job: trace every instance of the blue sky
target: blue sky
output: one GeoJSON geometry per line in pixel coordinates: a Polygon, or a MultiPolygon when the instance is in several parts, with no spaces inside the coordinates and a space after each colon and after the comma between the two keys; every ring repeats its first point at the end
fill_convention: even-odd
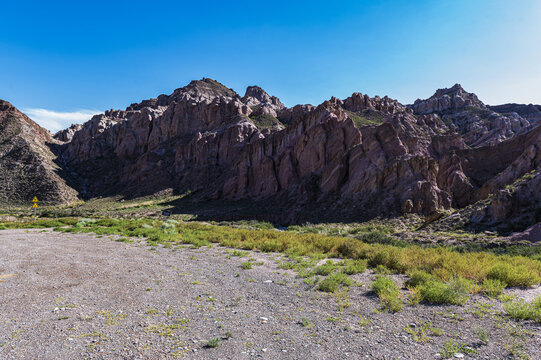
{"type": "Polygon", "coordinates": [[[356,90],[371,95],[388,95],[404,103],[431,96],[436,89],[459,83],[489,104],[510,102],[541,103],[541,4],[536,0],[372,1],[343,1],[338,4],[330,1],[215,2],[211,1],[82,1],[14,1],[1,3],[2,19],[0,23],[0,97],[11,102],[45,127],[54,130],[88,119],[92,113],[112,108],[124,108],[133,102],[170,92],[194,79],[211,77],[243,94],[247,85],[259,85],[289,106],[299,103],[318,104],[332,96],[344,98],[356,90]]]}

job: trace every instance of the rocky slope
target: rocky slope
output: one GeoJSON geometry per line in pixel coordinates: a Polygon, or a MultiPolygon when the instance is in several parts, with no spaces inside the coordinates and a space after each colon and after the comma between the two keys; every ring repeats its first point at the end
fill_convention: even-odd
{"type": "MultiPolygon", "coordinates": [[[[248,200],[265,208],[264,215],[273,221],[294,222],[314,220],[360,220],[378,215],[394,215],[413,212],[436,218],[444,211],[466,207],[476,202],[499,198],[498,194],[519,179],[540,167],[540,131],[533,106],[504,105],[500,107],[489,107],[459,85],[439,90],[430,98],[407,106],[387,97],[371,97],[356,92],[346,99],[331,98],[318,106],[300,105],[289,108],[257,86],[249,86],[244,96],[211,79],[201,79],[166,95],[133,104],[124,110],[111,110],[96,116],[83,125],[76,125],[54,135],[59,145],[53,147],[62,166],[67,169],[82,198],[122,194],[125,198],[160,193],[191,193],[194,199],[229,201],[248,200]]],[[[496,205],[471,219],[484,224],[494,224],[510,217],[514,207],[525,206],[524,213],[535,214],[539,203],[509,200],[507,210],[498,210],[496,205]]],[[[529,197],[525,186],[523,195],[513,193],[512,199],[529,197]]],[[[524,226],[535,221],[536,217],[523,218],[524,226]]]]}
{"type": "Polygon", "coordinates": [[[0,184],[0,204],[29,204],[35,195],[44,203],[65,203],[77,199],[77,192],[68,186],[62,176],[65,175],[60,167],[54,162],[56,157],[49,147],[54,141],[48,131],[39,126],[6,101],[0,100],[0,184]]]}
{"type": "Polygon", "coordinates": [[[527,105],[519,104],[511,103],[513,104],[507,104],[495,106],[489,106],[490,109],[498,113],[504,114],[510,114],[514,113],[529,121],[531,123],[541,122],[541,105],[535,105],[531,104],[527,105]]]}
{"type": "Polygon", "coordinates": [[[431,98],[424,100],[416,100],[411,107],[416,114],[436,114],[449,126],[462,135],[466,144],[475,147],[495,144],[512,137],[524,129],[529,127],[531,118],[521,117],[517,112],[503,111],[512,108],[508,106],[498,107],[487,107],[475,94],[466,92],[458,83],[457,84],[448,89],[439,89],[431,98]]]}

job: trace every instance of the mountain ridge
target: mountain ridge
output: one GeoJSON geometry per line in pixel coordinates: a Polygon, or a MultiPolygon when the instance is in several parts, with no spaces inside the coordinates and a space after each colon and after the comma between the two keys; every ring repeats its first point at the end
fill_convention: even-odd
{"type": "MultiPolygon", "coordinates": [[[[355,93],[343,100],[333,97],[317,106],[299,105],[289,108],[258,86],[249,86],[243,96],[215,80],[203,78],[165,95],[131,104],[124,110],[109,110],[80,125],[75,125],[54,135],[57,143],[51,147],[57,157],[57,162],[73,176],[73,184],[82,198],[121,194],[127,198],[156,193],[197,193],[198,200],[236,200],[273,201],[286,209],[278,220],[293,223],[305,218],[307,208],[318,206],[335,211],[338,217],[351,217],[352,212],[365,210],[357,216],[397,215],[412,212],[426,215],[462,208],[487,198],[522,176],[539,168],[538,127],[534,108],[485,106],[475,94],[466,92],[459,84],[447,89],[439,89],[428,99],[405,105],[388,97],[370,96],[355,93]],[[506,148],[507,155],[493,169],[481,170],[491,151],[506,148]],[[517,112],[530,115],[529,120],[520,116],[517,112]],[[518,136],[525,141],[511,141],[518,136]]],[[[503,222],[497,216],[483,222],[503,222]]],[[[534,200],[532,208],[539,206],[534,200]]]]}

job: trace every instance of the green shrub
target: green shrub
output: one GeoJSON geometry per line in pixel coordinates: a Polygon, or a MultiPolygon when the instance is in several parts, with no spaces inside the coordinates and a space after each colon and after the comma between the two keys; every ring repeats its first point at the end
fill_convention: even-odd
{"type": "Polygon", "coordinates": [[[342,273],[334,273],[321,281],[318,286],[318,290],[326,292],[330,292],[332,293],[337,291],[340,285],[349,286],[353,285],[353,281],[346,275],[342,273]]]}
{"type": "Polygon", "coordinates": [[[345,268],[344,266],[343,271],[345,274],[352,275],[362,273],[367,270],[367,261],[365,260],[353,260],[355,261],[350,261],[346,263],[345,268]]]}
{"type": "Polygon", "coordinates": [[[396,284],[390,277],[382,276],[377,276],[375,280],[373,281],[372,286],[372,291],[378,295],[378,296],[382,293],[390,289],[397,288],[398,288],[396,284]]]}
{"type": "Polygon", "coordinates": [[[490,297],[494,298],[500,295],[505,287],[507,286],[506,284],[497,279],[485,279],[482,284],[482,289],[485,294],[490,297]]]}
{"type": "Polygon", "coordinates": [[[377,231],[372,231],[367,233],[363,233],[360,237],[360,238],[363,242],[370,243],[384,243],[388,240],[386,234],[381,231],[375,230],[377,231]]]}
{"type": "Polygon", "coordinates": [[[245,270],[250,269],[252,269],[252,263],[248,261],[249,262],[245,262],[241,263],[241,267],[245,270]]]}
{"type": "Polygon", "coordinates": [[[80,227],[84,227],[89,226],[93,224],[98,221],[95,219],[83,218],[79,220],[74,226],[78,228],[80,227]]]}
{"type": "Polygon", "coordinates": [[[410,278],[406,281],[405,286],[408,287],[417,287],[424,284],[429,281],[437,279],[435,276],[424,271],[420,270],[416,270],[408,274],[410,278]]]}
{"type": "Polygon", "coordinates": [[[466,302],[468,298],[467,294],[468,292],[462,281],[452,281],[448,283],[444,283],[439,280],[430,280],[419,286],[422,299],[427,302],[433,304],[441,304],[462,305],[466,302]]]}
{"type": "Polygon", "coordinates": [[[373,269],[374,273],[378,274],[379,275],[387,275],[391,274],[391,271],[384,265],[380,265],[382,264],[378,265],[373,269]]]}
{"type": "Polygon", "coordinates": [[[118,219],[112,218],[103,218],[105,219],[101,219],[95,222],[95,225],[109,227],[118,225],[119,221],[118,219]]]}
{"type": "Polygon", "coordinates": [[[523,320],[530,319],[533,314],[533,307],[528,303],[522,299],[518,300],[519,301],[508,302],[504,304],[504,308],[508,315],[512,318],[518,320],[523,320]]]}
{"type": "Polygon", "coordinates": [[[314,269],[314,273],[317,275],[319,275],[326,276],[331,274],[337,267],[332,261],[327,262],[327,263],[317,267],[314,269]]]}
{"type": "Polygon", "coordinates": [[[529,303],[521,299],[520,300],[504,303],[504,309],[510,317],[516,320],[533,320],[541,324],[541,296],[539,296],[535,299],[529,303]]]}
{"type": "Polygon", "coordinates": [[[368,263],[371,267],[375,268],[379,265],[382,265],[389,269],[402,273],[406,271],[408,267],[404,260],[403,256],[403,252],[398,248],[390,246],[386,246],[372,253],[369,258],[368,263]]]}
{"type": "Polygon", "coordinates": [[[220,345],[221,339],[218,337],[216,337],[211,339],[206,343],[205,347],[210,348],[216,348],[220,345]]]}
{"type": "Polygon", "coordinates": [[[408,294],[406,300],[407,304],[410,306],[415,306],[419,304],[422,299],[421,293],[420,292],[418,288],[408,288],[408,294]]]}
{"type": "Polygon", "coordinates": [[[391,312],[396,312],[401,311],[403,306],[402,297],[400,290],[395,281],[388,277],[382,276],[378,276],[372,284],[372,289],[378,296],[380,300],[382,307],[383,308],[391,312]]]}
{"type": "Polygon", "coordinates": [[[320,282],[318,286],[318,290],[325,292],[328,292],[333,293],[337,291],[339,287],[339,283],[331,279],[327,278],[325,278],[320,282]]]}
{"type": "Polygon", "coordinates": [[[529,286],[537,284],[541,281],[541,278],[538,273],[520,264],[500,263],[493,266],[487,273],[487,278],[501,281],[511,287],[522,286],[529,286]]]}

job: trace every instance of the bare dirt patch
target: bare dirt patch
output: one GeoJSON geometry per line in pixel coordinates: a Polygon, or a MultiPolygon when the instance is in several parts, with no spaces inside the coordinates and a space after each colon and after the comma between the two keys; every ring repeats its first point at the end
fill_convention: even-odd
{"type": "MultiPolygon", "coordinates": [[[[247,252],[246,256],[230,256],[231,250],[219,247],[194,249],[188,246],[153,249],[143,243],[116,242],[106,237],[35,230],[0,230],[0,274],[18,274],[2,278],[0,285],[0,359],[242,359],[253,358],[276,359],[434,359],[443,358],[444,343],[465,345],[459,352],[466,358],[505,359],[518,354],[528,354],[532,359],[541,358],[541,327],[532,322],[517,323],[501,316],[501,303],[476,295],[464,306],[405,306],[403,311],[395,314],[379,311],[379,299],[369,290],[374,274],[370,271],[353,276],[357,285],[333,295],[317,291],[291,270],[282,270],[276,264],[284,255],[247,252]],[[478,338],[483,329],[488,335],[487,345],[478,338]],[[251,269],[243,269],[242,263],[250,260],[253,265],[251,269]]],[[[394,276],[397,281],[404,281],[403,276],[394,276]]]]}

